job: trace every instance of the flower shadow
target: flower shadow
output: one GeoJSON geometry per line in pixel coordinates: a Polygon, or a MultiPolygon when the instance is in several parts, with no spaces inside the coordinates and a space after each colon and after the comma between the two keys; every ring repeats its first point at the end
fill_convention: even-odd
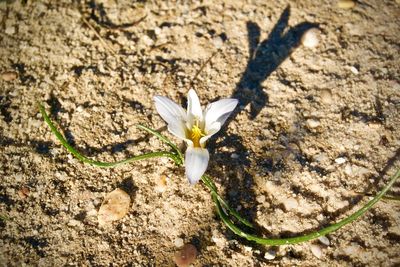
{"type": "Polygon", "coordinates": [[[308,30],[312,28],[318,27],[318,24],[306,22],[301,23],[293,27],[291,27],[286,31],[290,14],[290,6],[287,6],[281,15],[268,37],[264,40],[260,42],[261,29],[255,22],[249,21],[247,23],[249,54],[249,59],[246,68],[241,77],[232,96],[239,100],[239,105],[243,107],[250,105],[250,120],[255,119],[260,112],[262,108],[268,104],[268,95],[263,89],[262,82],[267,79],[294,50],[299,46],[302,35],[308,30]]]}

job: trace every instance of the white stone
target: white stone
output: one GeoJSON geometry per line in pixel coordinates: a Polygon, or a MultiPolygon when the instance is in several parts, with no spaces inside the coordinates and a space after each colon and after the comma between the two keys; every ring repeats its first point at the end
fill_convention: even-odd
{"type": "Polygon", "coordinates": [[[256,197],[257,202],[261,204],[265,202],[266,198],[264,195],[259,195],[261,196],[257,196],[257,199],[256,197]]]}
{"type": "Polygon", "coordinates": [[[246,246],[244,246],[244,251],[247,252],[251,252],[252,251],[252,247],[246,246]]]}
{"type": "Polygon", "coordinates": [[[5,33],[9,35],[13,35],[15,32],[15,27],[11,26],[9,28],[8,26],[5,30],[5,33]]]}
{"type": "Polygon", "coordinates": [[[79,226],[81,223],[81,222],[74,219],[72,219],[68,222],[68,226],[75,227],[75,226],[79,226]]]}
{"type": "Polygon", "coordinates": [[[298,201],[296,199],[292,198],[287,198],[289,199],[285,199],[283,203],[285,207],[286,211],[292,210],[297,208],[298,206],[298,201]]]}
{"type": "Polygon", "coordinates": [[[221,37],[219,36],[217,36],[213,38],[212,41],[215,47],[218,49],[222,48],[223,44],[223,41],[221,37]]]}
{"type": "Polygon", "coordinates": [[[338,157],[340,158],[336,158],[335,161],[337,164],[342,164],[346,162],[346,158],[342,157],[338,157]]]}
{"type": "Polygon", "coordinates": [[[352,73],[356,75],[359,74],[359,73],[358,69],[353,66],[350,66],[349,69],[352,73]]]}
{"type": "Polygon", "coordinates": [[[348,163],[345,167],[344,171],[347,175],[352,176],[353,174],[353,170],[351,165],[349,164],[348,163]]]}
{"type": "Polygon", "coordinates": [[[149,36],[145,35],[143,37],[142,35],[142,40],[145,45],[149,47],[151,47],[154,43],[154,42],[149,36]]]}
{"type": "Polygon", "coordinates": [[[319,259],[322,257],[322,250],[320,246],[318,245],[312,244],[310,247],[312,254],[319,259]]]}
{"type": "Polygon", "coordinates": [[[272,260],[275,259],[276,255],[276,251],[272,250],[269,250],[265,253],[264,258],[268,260],[272,260]]]}
{"type": "Polygon", "coordinates": [[[177,237],[174,241],[174,245],[177,247],[182,247],[184,244],[184,240],[181,238],[177,237]]]}
{"type": "Polygon", "coordinates": [[[232,153],[231,156],[232,159],[238,159],[239,157],[239,155],[235,153],[232,153]]]}
{"type": "Polygon", "coordinates": [[[309,48],[313,48],[317,46],[319,42],[319,31],[317,28],[313,28],[308,30],[303,34],[303,35],[301,39],[302,45],[309,48]]]}
{"type": "Polygon", "coordinates": [[[308,127],[311,128],[315,128],[319,126],[320,126],[320,122],[317,120],[312,119],[308,119],[307,122],[308,127]]]}
{"type": "Polygon", "coordinates": [[[331,245],[330,244],[330,243],[329,239],[325,236],[322,236],[317,239],[323,244],[327,246],[331,245]]]}

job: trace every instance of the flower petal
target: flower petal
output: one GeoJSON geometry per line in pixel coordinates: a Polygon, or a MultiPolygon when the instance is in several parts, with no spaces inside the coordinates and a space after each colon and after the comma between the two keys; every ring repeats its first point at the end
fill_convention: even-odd
{"type": "Polygon", "coordinates": [[[195,118],[199,120],[201,122],[203,119],[203,114],[200,103],[199,99],[196,93],[193,89],[190,89],[188,93],[188,98],[187,117],[190,124],[189,127],[191,128],[193,125],[193,121],[195,118]]]}
{"type": "Polygon", "coordinates": [[[184,109],[180,106],[168,98],[163,96],[154,96],[155,105],[158,112],[161,117],[166,121],[168,125],[180,125],[182,122],[186,121],[186,113],[184,109]]]}
{"type": "Polygon", "coordinates": [[[207,149],[191,147],[189,146],[186,151],[185,156],[185,165],[186,175],[190,183],[193,185],[197,183],[205,172],[208,166],[209,156],[208,150],[207,149]]]}
{"type": "Polygon", "coordinates": [[[205,147],[205,143],[209,138],[215,134],[220,130],[222,125],[217,121],[209,125],[208,129],[207,130],[207,135],[201,137],[200,142],[201,147],[205,147]]]}
{"type": "Polygon", "coordinates": [[[221,125],[218,126],[220,127],[224,124],[226,120],[238,104],[238,100],[236,99],[229,98],[225,99],[222,99],[212,103],[208,105],[205,111],[205,131],[208,133],[213,127],[214,123],[217,122],[221,125]]]}
{"type": "Polygon", "coordinates": [[[183,140],[184,140],[190,144],[192,144],[192,141],[186,138],[186,127],[183,121],[179,121],[175,123],[169,123],[168,126],[168,131],[177,137],[183,140]]]}

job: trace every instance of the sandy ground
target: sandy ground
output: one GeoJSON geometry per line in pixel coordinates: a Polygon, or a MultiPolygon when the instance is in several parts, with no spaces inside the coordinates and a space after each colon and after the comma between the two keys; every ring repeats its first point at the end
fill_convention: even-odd
{"type": "MultiPolygon", "coordinates": [[[[219,98],[234,97],[240,99],[240,106],[222,132],[207,145],[212,155],[208,172],[233,207],[258,226],[257,234],[273,237],[288,237],[318,229],[349,215],[369,199],[364,194],[375,193],[400,165],[397,161],[400,144],[400,94],[399,65],[400,1],[359,1],[352,9],[339,8],[336,1],[207,1],[175,3],[160,1],[28,1],[0,1],[0,112],[0,230],[0,266],[174,266],[173,256],[183,242],[196,245],[199,254],[193,266],[400,266],[400,207],[397,201],[382,201],[359,220],[327,236],[329,245],[317,240],[302,244],[277,247],[260,246],[237,237],[225,227],[216,214],[208,190],[201,183],[190,187],[182,169],[165,159],[143,161],[112,169],[100,169],[80,162],[67,153],[44,123],[36,105],[37,100],[42,101],[67,138],[79,151],[96,159],[111,161],[146,152],[160,150],[166,146],[136,128],[134,124],[143,123],[159,130],[179,142],[165,131],[165,124],[155,111],[152,99],[154,95],[165,95],[185,105],[188,88],[195,88],[204,105],[219,98]],[[109,227],[98,227],[97,212],[104,196],[116,188],[122,188],[130,193],[132,205],[127,216],[109,227]],[[300,45],[300,36],[311,27],[319,27],[319,45],[313,49],[300,45]],[[164,175],[169,178],[164,193],[157,189],[158,180],[164,175]]],[[[398,183],[391,193],[399,195],[398,183]]]]}

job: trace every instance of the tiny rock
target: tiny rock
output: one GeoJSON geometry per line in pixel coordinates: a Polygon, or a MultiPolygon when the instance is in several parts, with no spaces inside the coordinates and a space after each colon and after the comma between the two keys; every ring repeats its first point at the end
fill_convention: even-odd
{"type": "Polygon", "coordinates": [[[23,187],[20,188],[20,190],[18,190],[18,194],[21,199],[24,199],[29,196],[30,191],[28,187],[23,186],[23,187]]]}
{"type": "Polygon", "coordinates": [[[6,71],[1,74],[1,79],[5,81],[11,81],[15,80],[18,76],[18,74],[16,72],[12,71],[6,71]]]}
{"type": "Polygon", "coordinates": [[[8,27],[5,29],[5,33],[9,35],[11,35],[15,34],[16,30],[15,31],[15,27],[11,26],[9,27],[8,27]]]}
{"type": "Polygon", "coordinates": [[[320,246],[318,245],[312,244],[310,247],[312,254],[319,259],[322,257],[322,250],[320,246]]]}
{"type": "Polygon", "coordinates": [[[335,159],[335,163],[340,164],[342,164],[346,162],[346,158],[342,157],[337,158],[335,159]]]}
{"type": "Polygon", "coordinates": [[[316,127],[320,126],[320,122],[317,120],[312,119],[308,119],[307,122],[308,127],[311,128],[318,128],[316,127]]]}
{"type": "Polygon", "coordinates": [[[244,250],[247,254],[248,253],[252,252],[252,247],[246,246],[244,246],[244,250]]]}
{"type": "Polygon", "coordinates": [[[346,255],[352,256],[360,252],[361,250],[361,248],[357,243],[353,242],[352,243],[344,248],[343,251],[346,255]]]}
{"type": "Polygon", "coordinates": [[[98,214],[98,219],[99,225],[107,225],[111,223],[124,217],[128,213],[130,206],[130,196],[126,192],[121,189],[116,189],[106,195],[103,202],[100,207],[98,214]]]}
{"type": "Polygon", "coordinates": [[[197,256],[197,250],[195,246],[191,244],[186,244],[177,252],[176,253],[174,259],[175,262],[178,267],[186,267],[190,265],[190,264],[194,262],[197,256]]]}
{"type": "Polygon", "coordinates": [[[232,159],[238,159],[239,157],[239,155],[235,153],[232,153],[231,156],[232,159]]]}
{"type": "Polygon", "coordinates": [[[317,46],[319,43],[319,30],[316,28],[312,28],[308,30],[302,35],[301,41],[302,45],[309,48],[313,48],[317,46]]]}
{"type": "Polygon", "coordinates": [[[356,75],[359,74],[359,70],[355,67],[354,66],[350,66],[349,69],[352,73],[356,75]]]}
{"type": "Polygon", "coordinates": [[[68,226],[73,227],[75,227],[81,225],[81,222],[77,220],[73,219],[72,219],[68,222],[68,226]]]}
{"type": "Polygon", "coordinates": [[[337,2],[337,6],[340,8],[345,9],[349,9],[354,8],[356,4],[355,1],[351,0],[340,0],[337,2]]]}
{"type": "Polygon", "coordinates": [[[217,36],[213,38],[212,41],[214,45],[217,49],[220,49],[223,45],[223,41],[221,37],[219,36],[217,36]]]}
{"type": "Polygon", "coordinates": [[[167,188],[168,182],[168,177],[166,175],[162,175],[157,177],[155,183],[156,183],[155,190],[155,191],[159,193],[163,193],[167,188]]]}
{"type": "Polygon", "coordinates": [[[332,94],[330,90],[326,89],[324,90],[322,90],[320,95],[322,103],[327,104],[331,104],[332,102],[332,94]]]}
{"type": "Polygon", "coordinates": [[[274,250],[269,250],[265,253],[264,258],[268,260],[272,260],[275,259],[276,255],[276,251],[274,250]]]}
{"type": "Polygon", "coordinates": [[[330,244],[330,243],[329,239],[325,236],[322,236],[317,239],[323,244],[327,246],[331,245],[330,244]]]}
{"type": "Polygon", "coordinates": [[[174,241],[174,245],[177,247],[182,247],[184,245],[184,241],[183,239],[178,237],[178,239],[177,237],[174,241]]]}
{"type": "Polygon", "coordinates": [[[296,199],[292,198],[285,199],[283,203],[286,211],[292,210],[297,208],[298,206],[298,201],[296,199]]]}

